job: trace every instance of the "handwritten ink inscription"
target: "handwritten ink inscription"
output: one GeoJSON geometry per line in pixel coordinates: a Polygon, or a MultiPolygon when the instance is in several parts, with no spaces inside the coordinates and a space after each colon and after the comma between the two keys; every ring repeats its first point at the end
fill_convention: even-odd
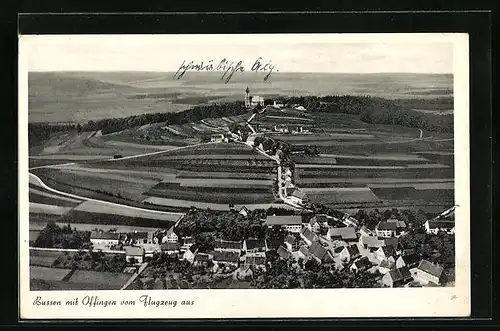
{"type": "MultiPolygon", "coordinates": [[[[211,72],[209,71],[221,72],[222,74],[220,79],[227,83],[231,80],[236,73],[240,73],[248,71],[242,61],[231,61],[225,58],[218,62],[211,60],[207,62],[202,61],[198,62],[192,60],[190,61],[184,60],[174,75],[174,79],[181,79],[188,72],[211,72]]],[[[270,61],[264,61],[262,57],[258,57],[251,65],[249,71],[254,72],[264,73],[263,81],[267,81],[273,71],[277,72],[277,66],[270,61]]]]}

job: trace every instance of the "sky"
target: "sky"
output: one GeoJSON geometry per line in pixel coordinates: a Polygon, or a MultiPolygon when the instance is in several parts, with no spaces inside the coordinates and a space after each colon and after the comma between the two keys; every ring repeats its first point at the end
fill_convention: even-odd
{"type": "Polygon", "coordinates": [[[453,73],[454,34],[321,34],[307,35],[301,34],[281,35],[69,35],[26,35],[20,37],[20,49],[28,63],[28,71],[146,71],[167,72],[176,71],[183,62],[207,63],[211,60],[217,64],[224,58],[230,61],[242,61],[243,66],[249,70],[259,56],[263,64],[270,63],[275,66],[275,72],[373,73],[386,72],[439,73],[453,73]]]}

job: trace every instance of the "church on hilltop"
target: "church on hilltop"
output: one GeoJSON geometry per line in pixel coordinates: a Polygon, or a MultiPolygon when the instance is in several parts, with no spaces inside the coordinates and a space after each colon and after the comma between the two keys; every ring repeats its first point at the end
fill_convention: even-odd
{"type": "Polygon", "coordinates": [[[247,87],[245,91],[245,107],[249,108],[259,106],[264,106],[264,98],[260,96],[251,96],[249,87],[247,85],[247,87]]]}

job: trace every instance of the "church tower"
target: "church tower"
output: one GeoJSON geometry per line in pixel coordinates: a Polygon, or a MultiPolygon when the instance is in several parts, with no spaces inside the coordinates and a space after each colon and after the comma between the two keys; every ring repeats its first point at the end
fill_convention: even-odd
{"type": "Polygon", "coordinates": [[[250,107],[251,103],[250,102],[250,91],[248,85],[245,91],[245,107],[250,107]]]}

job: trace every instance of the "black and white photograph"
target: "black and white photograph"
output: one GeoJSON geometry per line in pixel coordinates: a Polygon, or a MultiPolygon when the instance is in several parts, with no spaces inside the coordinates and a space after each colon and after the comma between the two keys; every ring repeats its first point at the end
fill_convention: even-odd
{"type": "MultiPolygon", "coordinates": [[[[468,313],[468,173],[467,36],[456,34],[308,34],[276,35],[26,35],[20,39],[20,106],[24,106],[24,149],[25,217],[20,218],[22,287],[30,296],[29,308],[45,305],[57,317],[74,296],[79,305],[95,307],[87,314],[97,314],[98,306],[124,305],[121,297],[130,296],[131,306],[175,309],[184,315],[193,296],[234,297],[240,308],[246,297],[255,303],[261,296],[285,292],[287,300],[303,301],[352,293],[369,293],[372,301],[395,294],[409,299],[414,295],[437,312],[447,308],[449,297],[465,307],[455,313],[468,313]],[[441,303],[428,299],[443,290],[441,303]],[[54,304],[56,296],[63,293],[65,298],[54,304]]],[[[255,306],[248,314],[266,315],[255,306]]],[[[355,311],[355,301],[343,306],[355,311]]]]}

